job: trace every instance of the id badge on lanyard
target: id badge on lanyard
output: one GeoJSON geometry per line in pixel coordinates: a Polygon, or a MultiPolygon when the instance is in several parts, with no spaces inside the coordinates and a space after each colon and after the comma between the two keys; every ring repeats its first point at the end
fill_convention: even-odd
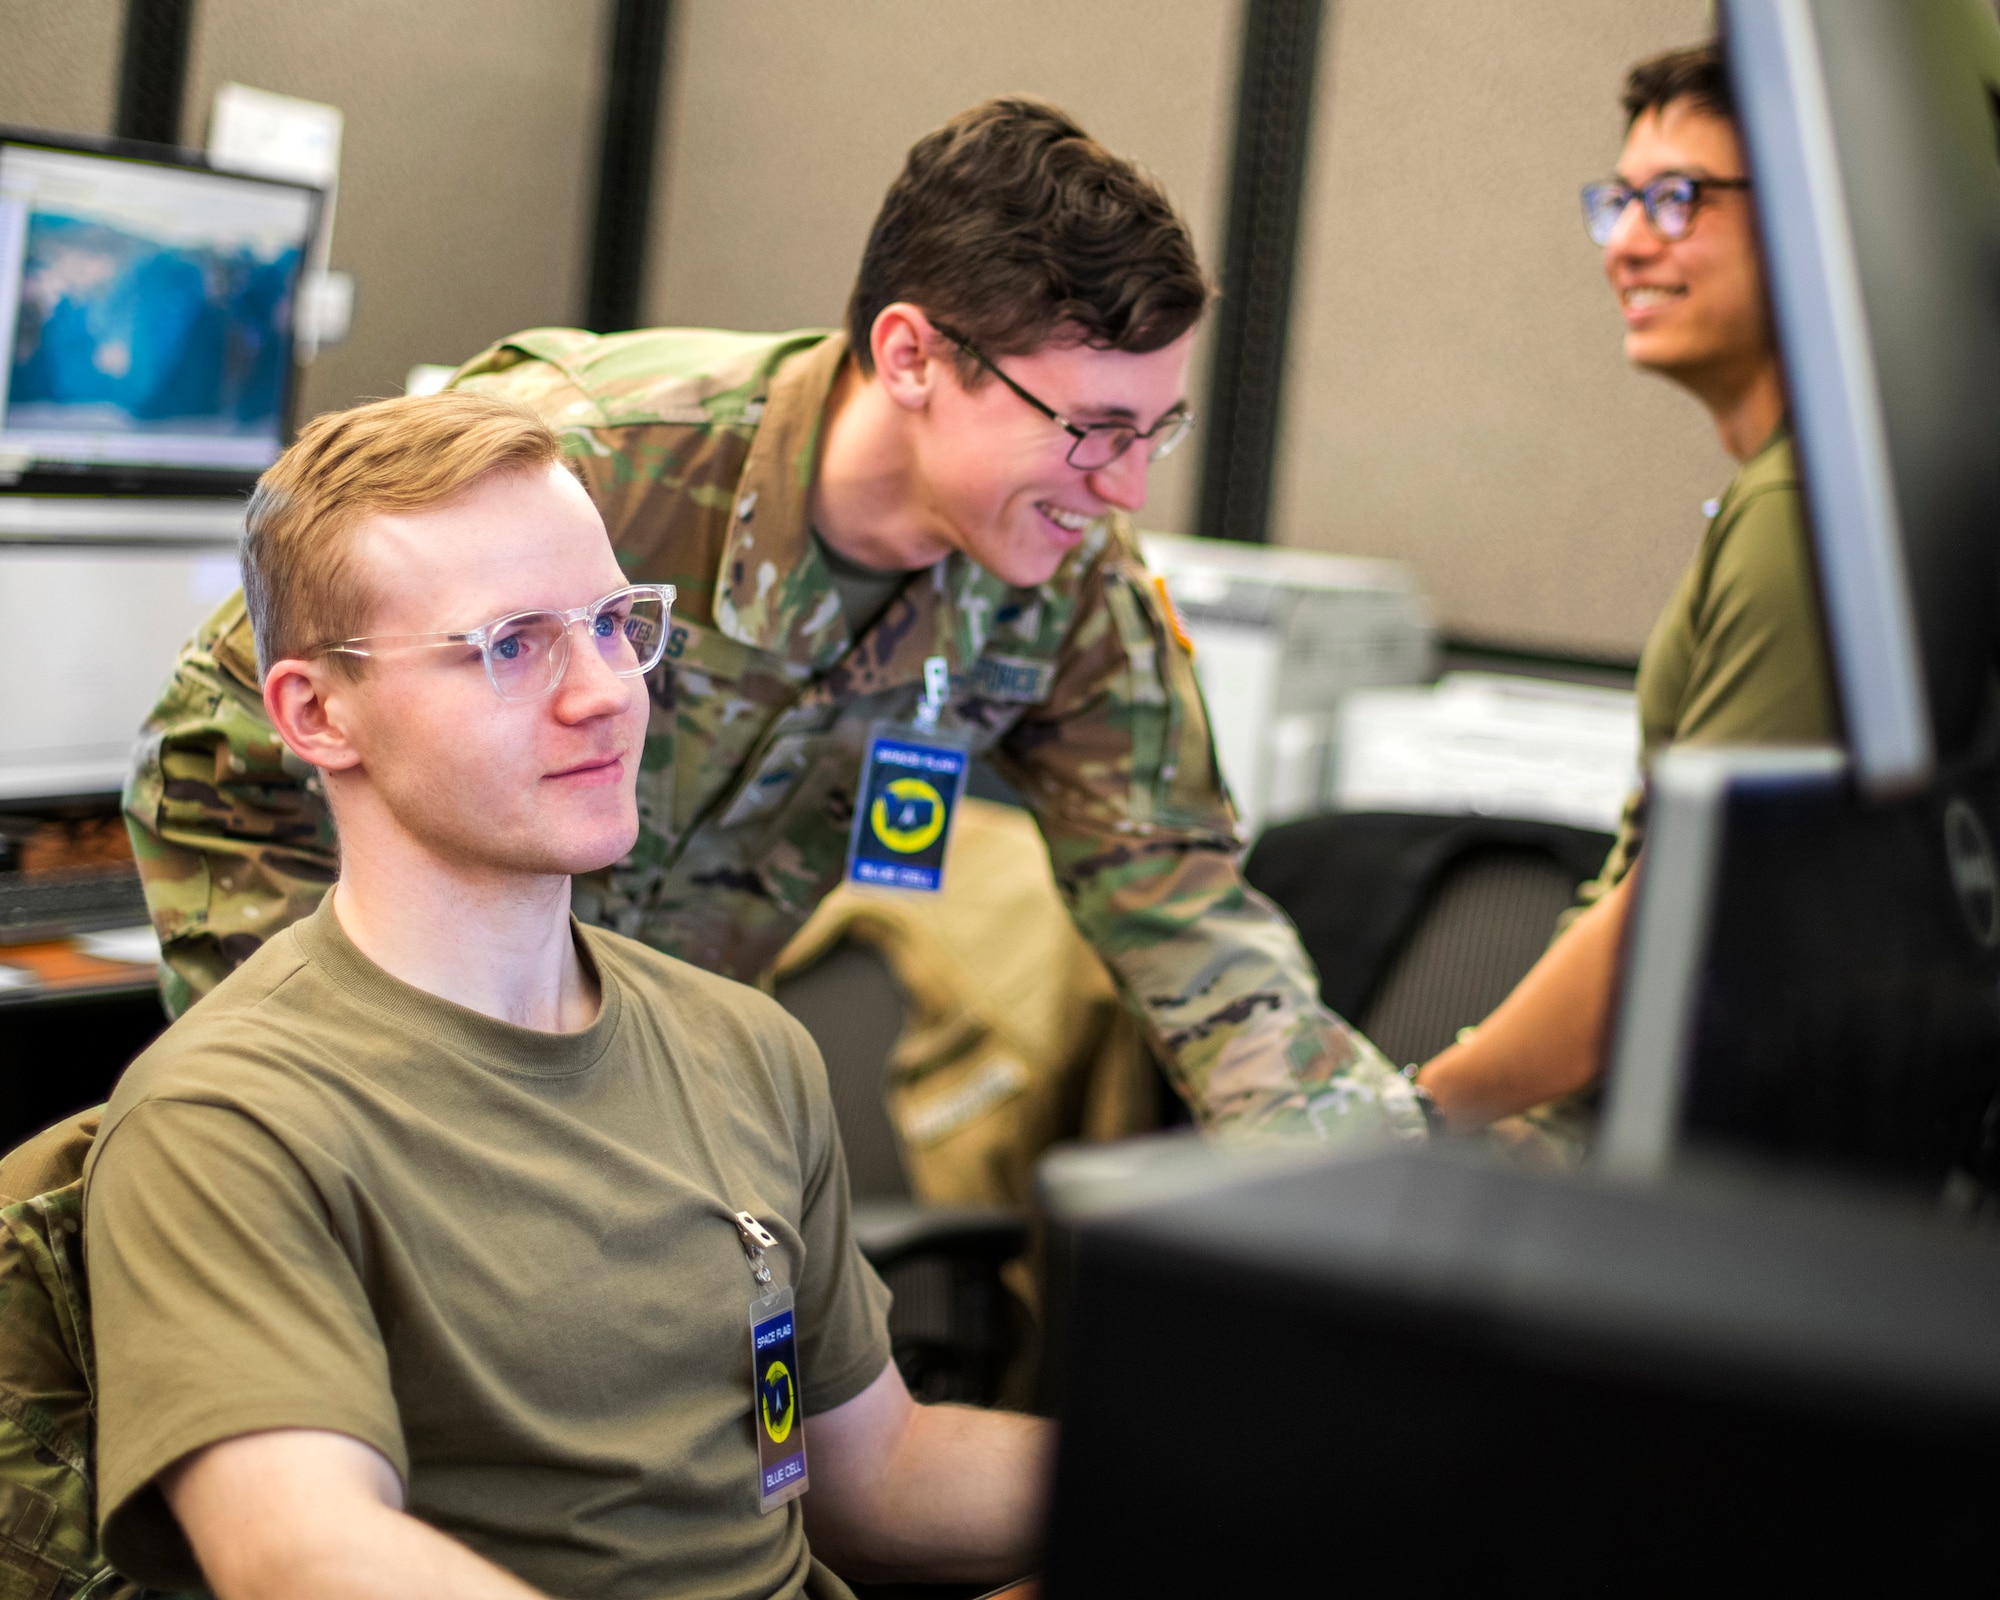
{"type": "Polygon", "coordinates": [[[876,723],[870,730],[848,851],[847,880],[860,885],[933,893],[941,888],[945,855],[969,763],[966,743],[938,731],[937,722],[949,694],[949,671],[943,657],[930,657],[925,664],[925,693],[912,723],[876,723]]]}
{"type": "Polygon", "coordinates": [[[777,1243],[776,1238],[748,1212],[738,1211],[734,1217],[753,1275],[764,1292],[749,1305],[753,1426],[758,1446],[759,1511],[764,1514],[805,1493],[809,1485],[802,1411],[801,1372],[797,1348],[793,1290],[775,1285],[763,1252],[777,1243]]]}

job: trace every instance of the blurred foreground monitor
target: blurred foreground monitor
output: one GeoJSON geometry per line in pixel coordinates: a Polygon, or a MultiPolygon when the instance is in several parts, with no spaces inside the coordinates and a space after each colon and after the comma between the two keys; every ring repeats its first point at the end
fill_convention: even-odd
{"type": "Polygon", "coordinates": [[[1974,1592],[1991,1580],[1990,1509],[2000,1483],[2000,1257],[1991,1238],[1853,1198],[1739,1175],[1643,1188],[1497,1169],[1436,1152],[1263,1162],[1189,1140],[1065,1151],[1043,1168],[1051,1241],[1051,1349],[1060,1353],[1054,1402],[1063,1422],[1045,1568],[1048,1600],[1176,1595],[1531,1593],[1541,1595],[1851,1592],[1974,1592]]]}

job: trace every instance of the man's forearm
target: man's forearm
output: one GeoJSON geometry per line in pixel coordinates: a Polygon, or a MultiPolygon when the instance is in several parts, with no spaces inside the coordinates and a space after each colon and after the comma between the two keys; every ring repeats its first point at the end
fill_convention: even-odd
{"type": "Polygon", "coordinates": [[[999,1582],[1028,1573],[1039,1559],[1041,1527],[1053,1463],[1055,1427],[1045,1419],[952,1405],[917,1406],[875,1472],[818,1473],[805,1499],[808,1536],[816,1555],[846,1576],[863,1579],[999,1582]]]}
{"type": "Polygon", "coordinates": [[[1473,1129],[1587,1085],[1601,1069],[1617,965],[1632,882],[1630,874],[1613,891],[1577,921],[1545,954],[1469,1040],[1446,1049],[1424,1066],[1418,1079],[1454,1127],[1473,1129]]]}

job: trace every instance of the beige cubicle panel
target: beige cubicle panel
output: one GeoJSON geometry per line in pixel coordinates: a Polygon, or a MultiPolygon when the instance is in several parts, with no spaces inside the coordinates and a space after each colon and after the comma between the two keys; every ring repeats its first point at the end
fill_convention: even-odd
{"type": "MultiPolygon", "coordinates": [[[[1235,0],[996,0],[978,5],[908,0],[832,5],[816,0],[681,0],[672,41],[646,315],[655,322],[765,330],[839,323],[872,218],[911,143],[956,112],[989,96],[1024,91],[1056,101],[1104,143],[1154,170],[1189,220],[1210,273],[1218,273],[1241,20],[1235,0]]],[[[1199,434],[1155,471],[1146,526],[1191,532],[1200,453],[1199,434]]],[[[1207,383],[1199,351],[1189,391],[1198,408],[1207,383]]]]}
{"type": "Polygon", "coordinates": [[[1703,532],[1702,501],[1720,492],[1731,471],[1698,404],[1657,378],[1630,372],[1620,356],[1621,322],[1580,219],[1577,186],[1610,171],[1622,141],[1622,75],[1635,59],[1707,34],[1706,0],[1346,0],[1329,7],[1286,390],[1273,536],[1286,544],[1405,560],[1415,567],[1448,633],[1565,653],[1633,657],[1703,532]]]}
{"type": "Polygon", "coordinates": [[[300,417],[369,397],[400,393],[407,370],[416,362],[456,363],[509,331],[582,319],[596,169],[601,75],[610,0],[351,0],[312,6],[288,0],[199,0],[190,45],[183,137],[201,143],[215,87],[224,80],[334,104],[345,113],[341,184],[330,265],[355,275],[357,289],[352,335],[343,345],[322,352],[306,372],[300,417]]]}
{"type": "Polygon", "coordinates": [[[124,0],[0,0],[0,123],[102,136],[113,129],[125,9],[124,0]]]}
{"type": "MultiPolygon", "coordinates": [[[[1411,562],[1451,633],[1558,652],[1632,656],[1700,534],[1702,505],[1730,472],[1698,406],[1621,361],[1617,316],[1577,217],[1576,185],[1609,169],[1620,143],[1619,80],[1633,58],[1705,33],[1707,0],[1341,0],[1327,8],[1272,519],[1276,542],[1411,562]]],[[[670,47],[644,320],[767,330],[838,322],[874,209],[912,140],[988,94],[1027,91],[1061,102],[1108,144],[1153,168],[1190,219],[1210,272],[1219,274],[1242,14],[1240,0],[1003,0],[949,7],[908,0],[828,7],[813,0],[679,0],[670,47]]],[[[303,6],[284,0],[204,0],[194,9],[184,133],[199,142],[215,86],[226,79],[339,104],[348,119],[333,264],[358,280],[353,336],[308,369],[302,414],[399,389],[410,364],[457,361],[508,330],[582,318],[609,0],[444,0],[303,6]]],[[[112,116],[124,7],[118,0],[0,0],[0,118],[103,132],[112,116]]],[[[1145,526],[1192,532],[1202,446],[1201,434],[1156,472],[1145,526]]],[[[1206,365],[1198,351],[1190,397],[1205,400],[1206,365]]]]}

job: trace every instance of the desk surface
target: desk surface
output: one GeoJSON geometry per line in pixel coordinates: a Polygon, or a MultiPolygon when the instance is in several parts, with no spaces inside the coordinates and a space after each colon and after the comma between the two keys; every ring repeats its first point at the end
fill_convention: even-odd
{"type": "Polygon", "coordinates": [[[150,963],[107,960],[84,952],[76,938],[0,946],[0,1009],[49,999],[151,990],[156,984],[156,968],[150,963]]]}

